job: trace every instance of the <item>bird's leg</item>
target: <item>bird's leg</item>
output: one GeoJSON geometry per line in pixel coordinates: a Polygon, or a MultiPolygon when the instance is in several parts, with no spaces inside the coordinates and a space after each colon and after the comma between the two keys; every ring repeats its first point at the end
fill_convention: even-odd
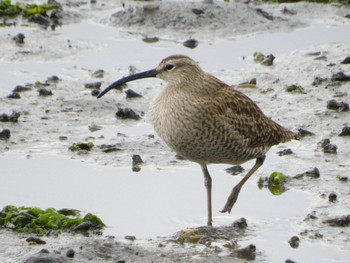
{"type": "Polygon", "coordinates": [[[208,226],[212,226],[212,204],[211,200],[212,184],[212,180],[207,168],[206,164],[201,164],[202,171],[204,176],[204,180],[207,193],[207,214],[208,212],[207,219],[207,224],[208,226]]]}
{"type": "Polygon", "coordinates": [[[220,212],[224,213],[226,212],[230,213],[233,206],[237,200],[238,196],[243,185],[249,178],[263,163],[265,159],[265,155],[262,156],[257,158],[256,161],[255,165],[252,168],[247,174],[233,189],[229,197],[228,198],[226,203],[224,207],[220,212]]]}

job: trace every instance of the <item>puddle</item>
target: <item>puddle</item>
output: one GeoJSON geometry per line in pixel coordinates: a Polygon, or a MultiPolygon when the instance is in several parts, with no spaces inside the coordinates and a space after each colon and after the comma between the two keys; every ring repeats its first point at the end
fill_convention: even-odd
{"type": "MultiPolygon", "coordinates": [[[[65,157],[38,154],[27,158],[11,154],[0,157],[1,172],[0,177],[1,182],[0,189],[1,194],[0,207],[10,204],[20,206],[37,206],[43,208],[51,207],[58,208],[74,208],[84,211],[94,213],[101,217],[108,227],[103,234],[119,236],[134,235],[138,238],[154,238],[158,236],[168,236],[184,228],[204,225],[206,221],[205,190],[201,173],[197,165],[189,165],[178,167],[170,167],[159,170],[151,167],[145,167],[138,173],[132,172],[130,167],[108,167],[93,165],[65,157]]],[[[320,244],[302,243],[299,249],[292,249],[287,242],[291,236],[296,235],[301,231],[299,223],[304,217],[308,210],[310,203],[307,195],[303,192],[291,190],[280,196],[273,196],[267,189],[259,190],[254,180],[248,182],[242,191],[238,201],[230,215],[218,213],[232,187],[240,178],[230,176],[222,170],[223,165],[215,165],[210,167],[213,179],[213,189],[214,225],[226,225],[241,217],[247,218],[249,227],[254,230],[254,234],[241,243],[254,243],[270,262],[281,262],[287,258],[292,258],[300,262],[327,262],[331,259],[335,262],[342,262],[342,255],[349,255],[349,251],[341,251],[336,247],[320,244]]]]}
{"type": "MultiPolygon", "coordinates": [[[[12,58],[6,53],[0,61],[0,69],[3,73],[2,80],[3,84],[0,88],[0,94],[6,95],[17,85],[44,79],[54,74],[77,77],[77,69],[96,69],[101,68],[111,72],[117,69],[121,69],[125,72],[130,65],[135,65],[140,71],[155,67],[163,58],[173,54],[184,54],[195,58],[205,70],[213,72],[222,70],[229,71],[245,68],[252,64],[252,56],[255,51],[277,55],[294,50],[324,43],[349,42],[350,24],[329,26],[324,24],[317,24],[289,32],[263,33],[238,37],[234,39],[219,39],[210,43],[206,41],[200,42],[196,49],[188,49],[181,44],[173,41],[165,40],[152,44],[144,44],[139,37],[123,36],[118,29],[87,21],[66,25],[53,32],[46,32],[47,38],[43,44],[44,51],[36,56],[29,56],[23,61],[11,63],[12,58]],[[69,49],[66,41],[70,41],[73,50],[69,49]],[[62,59],[58,52],[65,52],[62,59]],[[92,34],[87,32],[97,32],[92,34]]],[[[9,28],[0,30],[0,36],[4,37],[9,34],[13,35],[22,32],[27,36],[26,41],[34,45],[36,29],[24,27],[9,28]]],[[[12,43],[14,51],[26,50],[26,48],[17,47],[12,43]]],[[[109,81],[113,81],[118,77],[112,74],[108,76],[109,81]]],[[[236,83],[232,79],[230,83],[236,83]]]]}

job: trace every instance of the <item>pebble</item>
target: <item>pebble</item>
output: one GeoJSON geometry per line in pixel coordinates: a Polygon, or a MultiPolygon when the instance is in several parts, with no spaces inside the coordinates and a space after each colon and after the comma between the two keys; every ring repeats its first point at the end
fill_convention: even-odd
{"type": "Polygon", "coordinates": [[[46,240],[45,242],[43,239],[36,237],[30,237],[25,240],[30,244],[46,244],[46,240]]]}
{"type": "Polygon", "coordinates": [[[288,242],[292,248],[298,248],[299,246],[299,244],[300,240],[298,236],[292,236],[288,242]]]}
{"type": "Polygon", "coordinates": [[[349,136],[350,134],[350,127],[348,126],[345,127],[344,126],[340,134],[338,135],[341,136],[349,136]]]}
{"type": "Polygon", "coordinates": [[[304,175],[312,178],[318,178],[320,177],[320,173],[318,168],[316,167],[311,170],[305,172],[304,175]]]}
{"type": "Polygon", "coordinates": [[[300,128],[298,130],[298,135],[302,137],[309,136],[314,136],[315,134],[307,130],[300,128]]]}
{"type": "Polygon", "coordinates": [[[140,155],[135,154],[135,155],[132,156],[132,171],[137,172],[139,172],[141,169],[141,167],[140,167],[143,162],[143,161],[140,155]]]}
{"type": "Polygon", "coordinates": [[[12,99],[20,99],[21,97],[19,93],[17,92],[12,92],[11,94],[7,96],[7,98],[12,99]]]}
{"type": "Polygon", "coordinates": [[[124,237],[126,240],[135,241],[136,239],[136,237],[132,235],[127,235],[124,237]]]}
{"type": "Polygon", "coordinates": [[[67,252],[66,253],[66,257],[71,258],[73,258],[75,255],[75,251],[74,250],[70,248],[70,250],[69,248],[67,252]]]}
{"type": "Polygon", "coordinates": [[[49,96],[53,95],[52,91],[48,89],[44,88],[40,88],[39,90],[38,88],[39,96],[49,96]]]}
{"type": "Polygon", "coordinates": [[[348,111],[349,109],[349,104],[342,102],[337,102],[336,100],[332,99],[327,102],[327,109],[342,111],[348,111]]]}
{"type": "Polygon", "coordinates": [[[12,115],[4,114],[6,113],[0,114],[0,122],[18,122],[18,118],[20,117],[20,113],[15,111],[14,111],[10,114],[12,115]]]}
{"type": "Polygon", "coordinates": [[[130,99],[133,98],[138,98],[143,96],[141,95],[140,94],[136,92],[131,89],[129,89],[125,91],[126,95],[126,97],[130,99]]]}
{"type": "Polygon", "coordinates": [[[126,119],[130,119],[139,120],[141,117],[131,109],[129,108],[118,108],[118,111],[116,113],[117,118],[126,119]]]}
{"type": "Polygon", "coordinates": [[[281,156],[293,154],[293,151],[292,150],[288,148],[289,149],[285,149],[276,153],[280,156],[281,156]]]}
{"type": "Polygon", "coordinates": [[[183,44],[184,46],[192,49],[197,47],[198,45],[198,41],[195,39],[190,39],[183,42],[183,44]]]}
{"type": "Polygon", "coordinates": [[[203,14],[204,12],[202,9],[194,8],[190,10],[192,11],[192,12],[197,15],[203,14]]]}
{"type": "Polygon", "coordinates": [[[0,133],[0,140],[7,140],[11,137],[11,133],[9,129],[3,129],[0,133]]]}
{"type": "Polygon", "coordinates": [[[345,58],[341,63],[342,64],[350,64],[350,56],[349,56],[345,58]]]}
{"type": "Polygon", "coordinates": [[[34,85],[28,84],[24,86],[20,85],[17,85],[13,90],[13,92],[23,92],[32,90],[32,86],[34,85]]]}
{"type": "Polygon", "coordinates": [[[90,89],[95,89],[99,90],[102,84],[102,82],[93,82],[91,83],[85,83],[84,86],[85,88],[90,89]]]}
{"type": "Polygon", "coordinates": [[[102,69],[101,69],[94,71],[91,75],[92,77],[97,78],[103,78],[104,76],[104,70],[102,69]]]}
{"type": "Polygon", "coordinates": [[[329,144],[331,143],[327,144],[323,149],[323,152],[326,153],[334,154],[337,153],[337,146],[333,144],[329,144]]]}
{"type": "Polygon", "coordinates": [[[95,97],[97,97],[99,95],[100,91],[101,90],[95,89],[94,88],[91,92],[91,95],[95,97]]]}
{"type": "Polygon", "coordinates": [[[350,81],[350,76],[345,74],[346,73],[340,72],[333,74],[331,78],[332,81],[350,81]]]}
{"type": "Polygon", "coordinates": [[[335,202],[337,199],[337,195],[334,193],[330,193],[328,197],[328,200],[331,202],[335,202]]]}
{"type": "Polygon", "coordinates": [[[16,43],[17,44],[21,45],[24,44],[25,35],[22,33],[18,33],[17,35],[12,38],[12,41],[13,39],[16,43]]]}
{"type": "Polygon", "coordinates": [[[159,41],[159,38],[157,37],[146,37],[142,38],[142,41],[146,43],[155,43],[159,41]]]}

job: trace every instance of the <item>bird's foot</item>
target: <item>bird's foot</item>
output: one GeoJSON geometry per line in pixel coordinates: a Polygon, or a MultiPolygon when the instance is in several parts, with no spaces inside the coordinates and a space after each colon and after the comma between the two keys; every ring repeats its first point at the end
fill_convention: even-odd
{"type": "Polygon", "coordinates": [[[238,196],[240,192],[241,187],[236,187],[238,186],[234,187],[229,197],[228,198],[226,203],[224,207],[220,212],[224,213],[226,212],[230,213],[234,205],[238,198],[238,196]]]}

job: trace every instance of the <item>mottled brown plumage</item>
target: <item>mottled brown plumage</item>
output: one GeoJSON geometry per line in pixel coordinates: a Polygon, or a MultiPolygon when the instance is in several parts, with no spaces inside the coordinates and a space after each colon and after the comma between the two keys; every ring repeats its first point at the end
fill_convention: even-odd
{"type": "Polygon", "coordinates": [[[110,90],[128,81],[148,77],[157,77],[166,81],[167,85],[151,104],[150,115],[153,126],[158,135],[176,152],[187,159],[200,164],[205,178],[205,184],[207,191],[208,219],[207,225],[212,225],[211,190],[211,178],[206,164],[215,163],[240,164],[252,159],[257,159],[256,163],[244,178],[234,188],[226,203],[222,212],[230,212],[238,197],[241,187],[246,181],[263,163],[267,151],[274,145],[297,138],[295,134],[266,117],[256,104],[245,95],[211,75],[203,71],[190,57],[179,55],[165,58],[156,69],[130,76],[116,82],[104,90],[99,96],[100,97],[110,90]]]}

